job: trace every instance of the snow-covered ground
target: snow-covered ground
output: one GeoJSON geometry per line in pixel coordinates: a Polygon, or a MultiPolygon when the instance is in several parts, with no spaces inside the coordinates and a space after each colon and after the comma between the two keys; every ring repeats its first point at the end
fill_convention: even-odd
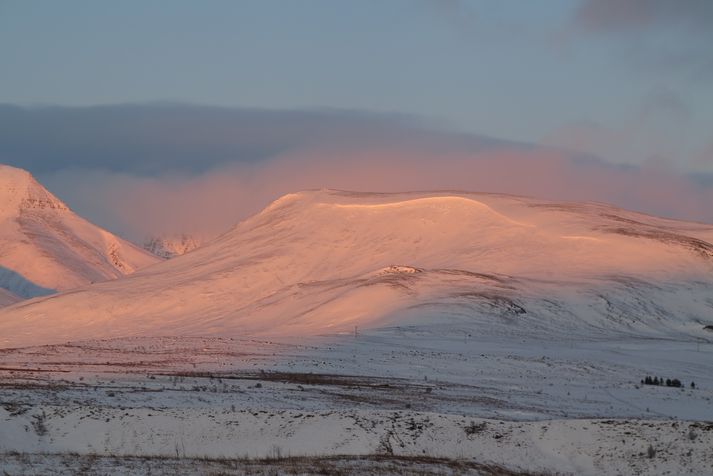
{"type": "Polygon", "coordinates": [[[708,474],[713,467],[713,424],[679,423],[633,420],[552,420],[541,422],[508,422],[478,419],[465,416],[414,412],[358,411],[334,412],[256,411],[233,411],[229,408],[165,410],[141,409],[42,407],[39,411],[8,417],[6,410],[0,410],[4,431],[11,431],[16,436],[6,448],[39,453],[44,451],[101,455],[230,458],[292,456],[395,454],[408,457],[429,456],[493,464],[513,471],[552,472],[571,474],[635,474],[654,472],[661,474],[708,474]]]}
{"type": "MultiPolygon", "coordinates": [[[[3,351],[0,387],[0,452],[17,452],[12,461],[29,459],[32,454],[80,454],[97,456],[189,458],[199,457],[237,459],[236,467],[244,467],[246,459],[281,456],[320,457],[347,455],[425,456],[504,468],[510,471],[576,474],[711,474],[713,463],[713,344],[643,339],[597,340],[483,339],[411,328],[394,328],[312,338],[298,344],[277,340],[194,338],[143,338],[100,341],[3,351]],[[683,380],[684,389],[639,384],[646,374],[683,380]]],[[[432,472],[448,474],[444,462],[432,472]]]]}

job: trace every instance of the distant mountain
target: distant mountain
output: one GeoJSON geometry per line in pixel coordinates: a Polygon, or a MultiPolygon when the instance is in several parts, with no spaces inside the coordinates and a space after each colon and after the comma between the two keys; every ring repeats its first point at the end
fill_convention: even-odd
{"type": "Polygon", "coordinates": [[[143,247],[149,252],[162,258],[167,259],[185,254],[195,249],[201,245],[203,240],[186,234],[182,234],[177,236],[155,236],[146,240],[143,247]]]}
{"type": "Polygon", "coordinates": [[[20,298],[28,298],[45,295],[95,282],[107,280],[130,274],[143,267],[159,262],[158,258],[79,217],[35,180],[28,172],[17,168],[0,165],[0,286],[6,298],[0,297],[0,305],[11,300],[10,294],[20,298]]]}
{"type": "Polygon", "coordinates": [[[117,280],[0,310],[0,346],[15,346],[94,338],[171,335],[212,336],[274,335],[299,336],[351,331],[355,328],[395,326],[438,334],[501,334],[566,339],[576,335],[600,338],[632,334],[652,337],[709,335],[702,329],[713,322],[713,226],[657,218],[597,203],[558,203],[514,196],[452,192],[381,194],[317,191],[286,195],[219,238],[191,252],[117,280]]]}

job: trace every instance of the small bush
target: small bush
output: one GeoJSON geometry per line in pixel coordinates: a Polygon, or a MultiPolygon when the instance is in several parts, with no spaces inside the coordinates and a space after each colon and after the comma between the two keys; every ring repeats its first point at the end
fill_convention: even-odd
{"type": "Polygon", "coordinates": [[[664,380],[663,378],[647,376],[641,380],[641,384],[645,385],[664,386],[677,388],[681,388],[685,385],[678,379],[672,379],[668,378],[664,380]]]}
{"type": "Polygon", "coordinates": [[[46,415],[44,411],[42,413],[37,415],[33,415],[33,420],[31,423],[33,428],[38,436],[43,436],[48,433],[48,429],[46,425],[46,415]]]}
{"type": "Polygon", "coordinates": [[[647,456],[649,459],[653,459],[655,457],[656,453],[655,447],[654,449],[652,445],[649,445],[647,451],[647,456]]]}
{"type": "Polygon", "coordinates": [[[471,421],[469,425],[464,428],[464,430],[467,436],[471,436],[477,434],[478,434],[485,430],[487,426],[486,422],[482,422],[478,424],[474,424],[476,423],[471,421]]]}

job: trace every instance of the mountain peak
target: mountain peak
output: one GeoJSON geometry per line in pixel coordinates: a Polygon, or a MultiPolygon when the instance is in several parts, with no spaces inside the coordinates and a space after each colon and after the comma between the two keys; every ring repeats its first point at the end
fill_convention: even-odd
{"type": "MultiPolygon", "coordinates": [[[[25,170],[0,164],[0,266],[0,288],[19,298],[28,298],[44,295],[94,282],[117,278],[159,261],[159,259],[87,221],[74,213],[60,200],[47,190],[25,170]]],[[[12,302],[11,295],[0,296],[0,306],[12,302]]]]}
{"type": "Polygon", "coordinates": [[[18,213],[23,210],[50,210],[65,211],[70,210],[65,204],[46,189],[26,170],[5,165],[0,165],[0,217],[18,213]]]}

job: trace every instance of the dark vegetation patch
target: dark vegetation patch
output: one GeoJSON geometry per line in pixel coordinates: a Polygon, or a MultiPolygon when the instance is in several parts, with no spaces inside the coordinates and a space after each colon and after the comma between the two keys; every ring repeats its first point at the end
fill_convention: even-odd
{"type": "Polygon", "coordinates": [[[470,299],[481,301],[492,308],[506,313],[512,315],[521,315],[527,313],[526,309],[511,298],[503,295],[485,291],[466,291],[451,294],[451,297],[470,299]]]}
{"type": "MultiPolygon", "coordinates": [[[[35,372],[44,373],[49,371],[49,370],[36,368],[36,369],[17,367],[0,367],[0,371],[5,371],[13,373],[20,372],[20,373],[29,372],[35,372]]],[[[64,373],[71,372],[68,370],[51,370],[53,372],[66,372],[64,373]]]]}
{"type": "Polygon", "coordinates": [[[667,244],[681,246],[694,252],[706,258],[713,258],[713,245],[703,240],[696,238],[666,231],[650,227],[642,228],[608,227],[600,227],[604,231],[625,236],[655,240],[667,244]]]}
{"type": "Polygon", "coordinates": [[[41,469],[50,474],[62,474],[75,471],[81,474],[102,474],[136,472],[155,474],[184,474],[188,473],[222,475],[306,474],[344,476],[367,474],[392,475],[419,475],[424,476],[448,474],[476,474],[488,476],[514,476],[528,474],[534,475],[539,473],[523,473],[509,470],[499,465],[479,463],[468,459],[451,459],[425,456],[407,456],[387,454],[369,455],[305,456],[292,457],[279,455],[260,459],[240,458],[180,457],[157,456],[80,454],[75,453],[35,454],[12,452],[0,455],[7,464],[13,464],[21,470],[33,473],[41,469]]]}
{"type": "Polygon", "coordinates": [[[360,287],[364,287],[384,284],[396,288],[404,290],[410,290],[409,284],[418,278],[418,273],[384,273],[384,274],[365,280],[359,284],[360,287]]]}
{"type": "Polygon", "coordinates": [[[462,276],[472,277],[478,279],[490,281],[498,283],[504,283],[509,282],[514,280],[514,278],[492,274],[475,272],[471,271],[456,269],[433,269],[432,271],[442,274],[462,276]]]}
{"type": "Polygon", "coordinates": [[[417,386],[409,383],[407,379],[397,378],[387,378],[364,376],[352,376],[336,374],[288,372],[241,372],[237,373],[225,372],[213,372],[190,371],[186,372],[175,372],[156,374],[173,377],[205,378],[212,379],[235,380],[270,381],[302,385],[340,386],[353,388],[386,389],[412,387],[417,386]]]}
{"type": "MultiPolygon", "coordinates": [[[[685,386],[680,380],[676,378],[672,379],[668,378],[664,380],[663,378],[647,376],[639,382],[643,385],[662,386],[678,388],[682,388],[685,386]]],[[[690,386],[693,390],[695,387],[695,383],[691,381],[690,386]]]]}
{"type": "Polygon", "coordinates": [[[527,203],[527,207],[541,209],[571,213],[584,212],[587,208],[586,204],[579,203],[527,203]]]}

